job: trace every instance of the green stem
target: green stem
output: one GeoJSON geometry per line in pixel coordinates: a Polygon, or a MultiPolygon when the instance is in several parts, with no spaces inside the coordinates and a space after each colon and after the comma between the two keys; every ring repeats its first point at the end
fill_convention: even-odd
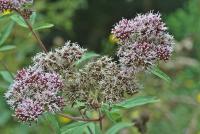
{"type": "Polygon", "coordinates": [[[35,38],[38,42],[42,50],[46,53],[48,52],[40,37],[34,30],[32,26],[29,22],[29,20],[28,20],[22,15],[20,11],[16,10],[17,13],[23,18],[29,29],[32,33],[35,38]]]}
{"type": "Polygon", "coordinates": [[[74,117],[66,114],[60,113],[58,113],[59,115],[70,119],[75,121],[79,121],[90,122],[98,122],[104,118],[105,116],[104,115],[99,117],[100,118],[96,118],[92,119],[94,118],[90,119],[84,119],[81,117],[74,117]]]}

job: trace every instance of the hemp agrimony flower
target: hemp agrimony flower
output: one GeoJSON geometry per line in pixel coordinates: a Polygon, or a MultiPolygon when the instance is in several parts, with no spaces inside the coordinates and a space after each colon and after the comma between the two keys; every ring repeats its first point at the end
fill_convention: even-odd
{"type": "Polygon", "coordinates": [[[32,13],[31,9],[28,6],[32,4],[33,4],[33,0],[0,0],[0,13],[10,12],[14,11],[21,12],[19,13],[25,17],[25,18],[29,18],[32,13]]]}
{"type": "Polygon", "coordinates": [[[13,83],[10,87],[8,91],[5,95],[7,102],[15,111],[15,116],[22,121],[27,122],[33,121],[37,120],[38,116],[47,111],[53,112],[60,111],[64,105],[64,103],[63,98],[59,95],[63,88],[63,83],[62,79],[59,74],[53,73],[45,73],[40,70],[31,67],[27,69],[23,69],[18,72],[13,83]]]}
{"type": "MultiPolygon", "coordinates": [[[[45,51],[37,54],[32,59],[33,65],[27,69],[23,69],[18,72],[13,83],[5,95],[8,104],[14,109],[16,118],[24,122],[36,121],[40,115],[41,115],[45,112],[59,112],[64,106],[64,101],[68,105],[72,106],[82,104],[80,108],[84,108],[85,110],[98,109],[105,103],[110,105],[122,101],[129,95],[133,95],[138,91],[139,87],[136,77],[137,71],[143,71],[152,67],[161,60],[164,61],[168,60],[173,50],[174,41],[172,36],[168,34],[165,24],[161,21],[160,14],[154,14],[151,12],[143,15],[139,14],[135,18],[130,20],[126,19],[119,21],[112,30],[112,34],[117,38],[119,44],[119,48],[116,55],[119,57],[119,62],[113,61],[115,60],[107,56],[90,59],[83,64],[80,68],[76,66],[80,60],[84,59],[86,49],[81,48],[77,43],[68,42],[63,46],[49,52],[45,51]]],[[[27,3],[31,3],[34,1],[22,0],[6,0],[4,1],[0,0],[5,5],[1,5],[0,11],[18,9],[21,13],[27,8],[23,8],[27,3]]]]}
{"type": "Polygon", "coordinates": [[[72,67],[76,61],[80,59],[83,54],[85,53],[86,49],[81,48],[78,44],[69,42],[67,42],[63,47],[55,49],[55,51],[53,51],[46,53],[39,53],[34,57],[33,58],[33,62],[35,66],[44,69],[42,70],[52,71],[61,72],[59,71],[67,70],[67,69],[72,67]]]}
{"type": "Polygon", "coordinates": [[[138,71],[145,70],[153,66],[160,60],[161,60],[165,61],[169,59],[173,50],[174,40],[172,36],[168,34],[166,25],[161,20],[160,13],[154,14],[151,12],[148,13],[143,15],[139,14],[133,19],[129,20],[125,19],[123,19],[118,23],[115,26],[112,30],[112,32],[117,39],[118,37],[120,46],[118,51],[117,54],[122,67],[134,68],[132,70],[138,71]]]}
{"type": "Polygon", "coordinates": [[[107,103],[112,104],[120,101],[124,99],[126,93],[127,94],[132,94],[136,92],[138,88],[138,86],[135,79],[135,76],[127,76],[123,75],[117,63],[113,61],[113,59],[106,56],[104,56],[94,61],[89,62],[85,67],[80,70],[76,74],[71,83],[66,84],[65,90],[66,92],[67,97],[72,104],[76,102],[77,101],[84,102],[88,107],[93,108],[98,108],[100,107],[102,103],[107,103]]]}

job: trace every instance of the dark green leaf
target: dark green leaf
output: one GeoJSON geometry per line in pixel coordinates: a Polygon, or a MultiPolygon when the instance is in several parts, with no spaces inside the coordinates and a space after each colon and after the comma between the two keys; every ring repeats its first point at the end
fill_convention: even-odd
{"type": "Polygon", "coordinates": [[[13,80],[11,74],[9,72],[5,71],[0,71],[0,74],[4,80],[10,83],[12,83],[13,80]]]}
{"type": "Polygon", "coordinates": [[[35,30],[47,29],[50,28],[54,26],[53,24],[45,23],[46,24],[41,24],[37,26],[34,27],[34,31],[35,30]]]}
{"type": "Polygon", "coordinates": [[[137,98],[132,98],[124,101],[120,103],[113,105],[112,110],[112,112],[116,112],[122,109],[127,109],[132,108],[138,106],[144,105],[145,104],[158,102],[159,100],[154,97],[135,97],[137,98]]]}
{"type": "Polygon", "coordinates": [[[7,46],[0,47],[0,52],[3,52],[15,49],[16,47],[12,45],[5,45],[7,46]]]}
{"type": "Polygon", "coordinates": [[[14,22],[11,22],[7,24],[0,33],[0,46],[4,43],[9,36],[12,31],[13,25],[14,27],[14,22]]]}
{"type": "Polygon", "coordinates": [[[100,55],[93,52],[89,52],[85,54],[84,54],[81,59],[76,62],[75,65],[77,68],[81,68],[82,67],[87,63],[93,59],[100,56],[100,55]]]}
{"type": "Polygon", "coordinates": [[[106,133],[107,134],[116,134],[121,130],[125,128],[133,126],[133,124],[129,123],[124,123],[120,122],[122,123],[118,123],[113,126],[109,129],[108,130],[106,133]]]}
{"type": "Polygon", "coordinates": [[[154,68],[150,69],[150,72],[164,80],[168,82],[171,82],[171,78],[157,67],[152,67],[154,68]]]}

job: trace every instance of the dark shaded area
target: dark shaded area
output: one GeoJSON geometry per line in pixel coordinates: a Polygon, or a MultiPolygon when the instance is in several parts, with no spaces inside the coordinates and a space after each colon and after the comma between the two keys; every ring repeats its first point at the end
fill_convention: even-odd
{"type": "Polygon", "coordinates": [[[131,18],[133,17],[138,13],[143,13],[152,10],[156,12],[160,12],[164,15],[168,14],[179,8],[183,7],[185,1],[187,0],[175,0],[177,1],[171,0],[164,1],[162,0],[97,0],[88,0],[88,8],[86,9],[82,9],[78,10],[73,18],[74,27],[73,27],[75,35],[74,35],[73,39],[87,47],[98,52],[100,51],[100,44],[102,40],[102,39],[107,38],[113,25],[123,17],[127,18],[131,18]]]}

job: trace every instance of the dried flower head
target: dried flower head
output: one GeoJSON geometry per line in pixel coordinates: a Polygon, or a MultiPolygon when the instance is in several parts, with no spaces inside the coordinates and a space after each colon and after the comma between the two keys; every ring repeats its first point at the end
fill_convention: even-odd
{"type": "Polygon", "coordinates": [[[42,70],[53,71],[59,72],[65,70],[66,70],[74,66],[74,63],[81,58],[84,53],[85,53],[86,49],[81,48],[77,43],[71,43],[70,41],[66,43],[65,44],[63,47],[56,49],[55,50],[47,53],[40,53],[36,55],[33,59],[34,64],[35,66],[44,69],[42,70]]]}
{"type": "Polygon", "coordinates": [[[30,121],[37,120],[38,116],[47,111],[53,112],[60,111],[64,105],[63,98],[59,95],[63,88],[63,82],[61,78],[58,74],[54,73],[45,73],[40,70],[35,69],[36,68],[31,68],[31,67],[27,69],[23,69],[17,73],[14,82],[10,87],[8,91],[5,95],[7,102],[15,111],[15,116],[19,119],[23,121],[30,121]]]}
{"type": "Polygon", "coordinates": [[[88,107],[95,109],[100,107],[102,103],[108,103],[110,104],[118,102],[123,99],[125,94],[131,94],[135,92],[138,88],[137,83],[135,80],[135,76],[132,75],[126,76],[122,74],[120,69],[117,64],[113,61],[113,59],[106,56],[104,56],[96,60],[90,62],[86,65],[82,69],[71,75],[67,78],[67,80],[71,79],[71,82],[66,84],[64,91],[66,93],[68,100],[69,101],[73,104],[77,101],[85,103],[88,107]]]}
{"type": "Polygon", "coordinates": [[[155,14],[151,12],[148,13],[143,15],[139,14],[133,19],[132,20],[128,20],[124,19],[117,24],[112,31],[113,34],[120,40],[119,44],[121,44],[117,54],[119,57],[120,62],[122,67],[128,67],[130,71],[131,70],[134,71],[139,71],[147,69],[151,67],[156,64],[159,60],[163,60],[164,61],[168,60],[171,55],[173,50],[174,40],[172,36],[168,34],[167,29],[164,22],[161,21],[161,18],[159,13],[155,14]],[[122,36],[125,34],[126,32],[126,36],[122,36]],[[127,37],[125,38],[122,37],[127,37]]]}

